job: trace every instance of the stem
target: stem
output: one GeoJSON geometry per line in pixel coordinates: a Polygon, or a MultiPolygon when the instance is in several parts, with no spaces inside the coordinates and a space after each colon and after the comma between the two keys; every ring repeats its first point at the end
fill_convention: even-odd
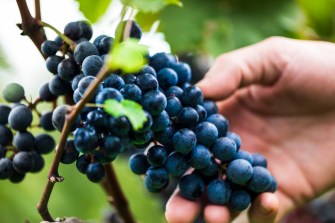
{"type": "Polygon", "coordinates": [[[109,202],[113,205],[114,205],[120,215],[126,223],[134,223],[136,222],[129,208],[129,205],[127,200],[121,188],[117,178],[113,167],[112,164],[108,164],[104,166],[106,174],[106,176],[103,185],[103,186],[108,189],[106,191],[110,192],[107,194],[112,196],[109,197],[109,202]]]}
{"type": "Polygon", "coordinates": [[[41,21],[40,22],[41,26],[50,28],[51,29],[55,32],[56,32],[56,34],[62,38],[62,40],[70,46],[71,50],[74,50],[76,45],[72,40],[58,30],[53,26],[45,22],[41,21]]]}
{"type": "Polygon", "coordinates": [[[41,20],[41,15],[40,4],[40,0],[35,0],[35,19],[37,20],[41,20]]]}
{"type": "Polygon", "coordinates": [[[39,26],[38,20],[32,17],[26,2],[26,0],[16,0],[21,16],[22,24],[18,25],[22,30],[24,35],[28,35],[44,58],[46,59],[46,58],[41,52],[40,47],[42,43],[46,40],[46,36],[43,28],[40,24],[39,26]]]}

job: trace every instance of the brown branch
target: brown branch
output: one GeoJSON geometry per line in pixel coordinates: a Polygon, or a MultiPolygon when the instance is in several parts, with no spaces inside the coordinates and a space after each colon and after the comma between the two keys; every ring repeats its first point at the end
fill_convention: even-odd
{"type": "Polygon", "coordinates": [[[22,23],[23,24],[18,25],[21,30],[23,31],[22,34],[24,35],[28,35],[44,58],[46,58],[41,52],[40,47],[42,43],[46,40],[46,36],[43,27],[39,24],[37,19],[32,17],[32,16],[27,5],[26,0],[16,0],[21,15],[22,23]]]}
{"type": "Polygon", "coordinates": [[[40,4],[40,0],[35,0],[35,19],[37,20],[41,20],[41,15],[40,4]]]}
{"type": "Polygon", "coordinates": [[[136,222],[129,208],[129,205],[127,200],[121,188],[112,164],[107,164],[105,165],[104,166],[106,175],[105,179],[103,183],[104,188],[108,191],[109,198],[109,202],[113,205],[114,205],[119,214],[123,219],[126,223],[134,223],[136,222]]]}

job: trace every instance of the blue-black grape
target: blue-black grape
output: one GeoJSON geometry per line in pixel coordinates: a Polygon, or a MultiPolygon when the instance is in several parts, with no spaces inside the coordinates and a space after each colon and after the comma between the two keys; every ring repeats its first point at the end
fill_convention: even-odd
{"type": "Polygon", "coordinates": [[[253,169],[250,163],[247,161],[243,159],[236,159],[229,163],[229,164],[226,171],[227,177],[229,180],[236,184],[243,185],[253,176],[253,169]]]}
{"type": "Polygon", "coordinates": [[[135,153],[137,154],[133,154],[129,159],[129,165],[132,172],[139,175],[145,174],[148,169],[150,166],[145,155],[141,153],[135,153]]]}
{"type": "Polygon", "coordinates": [[[102,164],[98,163],[90,163],[87,168],[86,171],[87,178],[92,182],[97,183],[101,181],[105,176],[105,170],[102,164]]]}
{"type": "Polygon", "coordinates": [[[9,114],[8,119],[9,126],[13,129],[18,131],[22,131],[26,129],[31,125],[33,118],[31,110],[25,106],[19,106],[12,109],[9,114]]]}
{"type": "Polygon", "coordinates": [[[64,152],[62,154],[60,162],[64,163],[65,164],[69,164],[73,163],[77,160],[79,156],[79,152],[76,149],[74,144],[74,140],[67,140],[65,145],[64,152]]]}
{"type": "Polygon", "coordinates": [[[168,113],[170,117],[174,117],[178,115],[178,114],[181,110],[182,108],[182,104],[181,102],[177,97],[173,96],[169,96],[167,99],[167,104],[166,109],[165,109],[167,113],[168,113]]]}
{"type": "Polygon", "coordinates": [[[251,202],[251,198],[248,192],[244,190],[233,190],[233,191],[230,198],[229,203],[230,208],[234,210],[235,211],[242,211],[246,209],[247,209],[251,202]]]}
{"type": "Polygon", "coordinates": [[[118,89],[116,90],[120,90],[125,84],[125,83],[121,76],[116,74],[112,74],[106,78],[103,83],[104,88],[109,88],[107,87],[118,89]]]}
{"type": "Polygon", "coordinates": [[[59,75],[55,75],[48,83],[49,89],[52,94],[57,96],[64,95],[68,92],[71,91],[71,86],[69,82],[62,79],[59,75]]]}
{"type": "Polygon", "coordinates": [[[170,66],[177,74],[178,76],[178,85],[181,86],[185,83],[190,81],[192,76],[191,70],[190,66],[186,63],[182,62],[177,62],[179,63],[171,63],[170,66]]]}
{"type": "Polygon", "coordinates": [[[182,103],[186,106],[190,106],[192,107],[203,103],[203,94],[201,90],[197,87],[192,85],[184,89],[183,93],[181,97],[181,99],[182,103]]]}
{"type": "Polygon", "coordinates": [[[183,107],[179,113],[177,117],[178,117],[178,123],[182,126],[187,127],[191,127],[195,126],[198,122],[199,120],[199,116],[197,112],[194,108],[190,107],[183,107]]]}
{"type": "Polygon", "coordinates": [[[195,147],[197,143],[197,138],[195,134],[192,130],[185,128],[177,131],[173,136],[172,140],[174,149],[179,152],[183,154],[186,154],[192,151],[195,147]]]}
{"type": "Polygon", "coordinates": [[[18,173],[18,172],[14,170],[14,173],[10,176],[9,181],[10,179],[10,182],[14,183],[18,183],[22,182],[25,177],[26,174],[22,173],[18,173]]]}
{"type": "Polygon", "coordinates": [[[13,135],[12,131],[7,127],[3,125],[0,125],[0,145],[5,146],[10,145],[12,143],[13,135]]]}
{"type": "Polygon", "coordinates": [[[82,73],[81,73],[77,75],[73,78],[73,79],[71,83],[71,87],[74,92],[78,87],[78,85],[81,79],[85,77],[86,76],[82,73]]]}
{"type": "Polygon", "coordinates": [[[102,149],[105,155],[111,158],[114,158],[124,150],[123,145],[119,137],[113,136],[105,136],[103,140],[103,144],[102,149]]]}
{"type": "Polygon", "coordinates": [[[197,111],[199,118],[199,122],[205,121],[205,120],[207,116],[207,112],[204,107],[200,105],[196,105],[195,108],[196,112],[197,111]]]}
{"type": "Polygon", "coordinates": [[[186,159],[184,155],[178,152],[172,152],[168,157],[165,166],[167,172],[173,176],[182,176],[186,171],[189,167],[186,161],[186,159]]]}
{"type": "Polygon", "coordinates": [[[76,47],[74,51],[74,55],[75,61],[79,64],[83,63],[83,62],[88,56],[97,55],[99,54],[97,49],[95,45],[94,44],[89,42],[90,41],[84,41],[80,43],[76,46],[76,47]]]}
{"type": "Polygon", "coordinates": [[[271,186],[272,178],[271,174],[270,173],[266,168],[260,166],[256,166],[251,169],[253,169],[253,173],[250,179],[247,183],[247,187],[252,191],[258,193],[264,192],[271,186]]]}
{"type": "Polygon", "coordinates": [[[194,133],[196,134],[197,138],[197,143],[205,146],[208,148],[209,148],[217,141],[218,137],[218,131],[216,127],[216,126],[209,122],[200,122],[194,129],[194,133]]]}
{"type": "Polygon", "coordinates": [[[266,168],[267,166],[267,161],[265,157],[261,154],[257,153],[253,153],[255,154],[252,154],[253,160],[252,165],[255,166],[261,166],[266,168]]]}
{"type": "Polygon", "coordinates": [[[50,135],[43,133],[39,134],[35,137],[35,143],[34,148],[37,153],[41,154],[45,154],[49,153],[54,150],[56,145],[55,141],[50,135]]]}
{"type": "Polygon", "coordinates": [[[137,77],[135,75],[131,74],[127,74],[123,76],[123,81],[124,79],[125,84],[135,84],[137,80],[137,77]]]}
{"type": "Polygon", "coordinates": [[[100,41],[104,38],[109,36],[103,34],[98,36],[94,39],[93,43],[96,47],[99,51],[99,47],[100,41]]]}
{"type": "Polygon", "coordinates": [[[159,91],[150,91],[143,96],[142,104],[143,108],[147,111],[152,115],[157,115],[161,113],[166,107],[167,103],[167,100],[164,94],[159,91]]]}
{"type": "Polygon", "coordinates": [[[75,146],[78,151],[82,153],[86,153],[93,152],[98,145],[98,137],[96,134],[95,130],[92,128],[77,128],[74,134],[74,140],[75,146]]]}
{"type": "Polygon", "coordinates": [[[179,187],[181,195],[185,198],[191,200],[195,200],[201,196],[204,193],[205,189],[205,185],[201,177],[195,174],[187,174],[182,177],[179,182],[179,187]]]}
{"type": "Polygon", "coordinates": [[[160,143],[164,145],[171,145],[172,143],[171,139],[175,133],[175,127],[171,125],[167,127],[162,131],[158,132],[155,132],[155,139],[160,143]]]}
{"type": "Polygon", "coordinates": [[[0,161],[0,179],[7,179],[13,175],[14,171],[13,165],[11,160],[7,158],[1,158],[0,161]]]}
{"type": "Polygon", "coordinates": [[[119,136],[124,136],[128,134],[131,128],[131,125],[127,117],[123,116],[121,116],[117,118],[111,116],[107,118],[107,127],[111,133],[116,135],[119,136]]]}
{"type": "Polygon", "coordinates": [[[157,189],[164,187],[169,180],[169,177],[167,171],[163,168],[155,168],[151,167],[147,170],[145,180],[145,184],[153,188],[159,188],[157,189]]]}
{"type": "Polygon", "coordinates": [[[64,58],[56,55],[51,55],[53,56],[49,56],[46,60],[46,66],[48,70],[49,71],[53,74],[57,74],[58,72],[58,65],[62,62],[64,58]]]}
{"type": "Polygon", "coordinates": [[[105,88],[99,92],[96,97],[95,102],[98,104],[104,104],[105,101],[109,99],[113,99],[118,101],[120,102],[124,99],[121,93],[117,89],[111,88],[105,88]]]}
{"type": "Polygon", "coordinates": [[[228,132],[227,134],[227,138],[228,137],[235,141],[237,147],[237,151],[240,149],[241,145],[241,140],[240,138],[236,133],[232,132],[228,132]]]}
{"type": "Polygon", "coordinates": [[[220,205],[226,204],[229,200],[231,196],[231,188],[230,184],[226,181],[221,179],[217,179],[210,182],[207,188],[207,197],[210,202],[210,203],[220,205]]]}
{"type": "Polygon", "coordinates": [[[140,102],[142,99],[142,92],[140,88],[137,85],[133,84],[126,84],[120,89],[120,93],[122,94],[125,99],[131,100],[136,102],[140,102]]]}
{"type": "Polygon", "coordinates": [[[89,155],[83,154],[79,156],[76,162],[76,166],[79,172],[80,172],[84,174],[86,174],[87,168],[90,163],[91,163],[91,159],[89,155]]]}
{"type": "Polygon", "coordinates": [[[143,73],[139,75],[138,74],[136,81],[137,85],[139,86],[143,93],[144,92],[153,91],[158,89],[158,81],[156,77],[148,73],[143,73]]]}
{"type": "Polygon", "coordinates": [[[33,157],[29,152],[23,151],[16,154],[15,155],[12,162],[13,164],[14,169],[18,172],[24,174],[22,173],[26,173],[34,169],[34,161],[33,157]]]}
{"type": "Polygon", "coordinates": [[[218,159],[224,162],[230,161],[234,159],[236,155],[237,151],[237,148],[235,142],[231,139],[227,137],[220,137],[213,146],[212,148],[213,156],[218,159]]]}
{"type": "Polygon", "coordinates": [[[49,102],[54,100],[58,97],[51,92],[49,87],[49,83],[48,82],[44,84],[40,87],[39,91],[39,95],[40,99],[44,100],[42,101],[47,101],[49,102]]]}
{"type": "Polygon", "coordinates": [[[126,27],[129,23],[130,27],[130,31],[129,36],[131,38],[141,39],[142,35],[142,31],[140,27],[137,23],[136,21],[132,20],[126,20],[128,21],[124,21],[120,23],[116,29],[115,36],[120,35],[124,36],[123,35],[122,33],[118,34],[123,30],[122,28],[123,26],[125,30],[126,28],[126,27]]]}
{"type": "Polygon", "coordinates": [[[233,159],[242,159],[247,160],[252,166],[253,162],[253,156],[247,151],[241,150],[237,152],[235,158],[233,159]]]}
{"type": "Polygon", "coordinates": [[[169,65],[176,62],[176,59],[170,54],[166,54],[168,53],[160,52],[162,53],[157,53],[151,57],[149,61],[149,65],[155,69],[157,71],[161,70],[160,69],[169,67],[169,65]]]}
{"type": "Polygon", "coordinates": [[[168,87],[175,86],[178,82],[178,76],[176,72],[173,69],[169,68],[165,68],[160,70],[159,71],[157,74],[157,79],[160,87],[164,89],[167,89],[168,87]]]}
{"type": "Polygon", "coordinates": [[[162,111],[159,115],[155,116],[153,116],[153,121],[152,128],[151,126],[152,131],[156,132],[163,131],[166,127],[170,125],[170,119],[168,113],[166,111],[162,111]]]}
{"type": "Polygon", "coordinates": [[[107,54],[109,51],[114,41],[115,40],[111,37],[107,37],[109,36],[102,38],[99,43],[99,51],[101,55],[103,54],[107,54]]]}
{"type": "Polygon", "coordinates": [[[61,62],[59,64],[57,68],[58,73],[59,77],[63,79],[63,80],[68,82],[70,81],[78,74],[79,70],[78,66],[77,65],[73,59],[67,58],[69,59],[65,59],[61,62]]]}
{"type": "MultiPolygon", "coordinates": [[[[60,105],[62,106],[58,106],[53,112],[52,117],[52,122],[54,126],[57,130],[61,132],[63,128],[65,121],[65,117],[68,110],[69,112],[72,108],[71,106],[67,105],[60,105]]],[[[75,122],[71,128],[71,131],[74,131],[77,126],[79,125],[80,121],[80,117],[78,116],[75,122]]]]}
{"type": "Polygon", "coordinates": [[[229,123],[227,119],[223,116],[220,114],[213,114],[208,117],[207,117],[206,121],[211,123],[215,125],[217,129],[219,134],[217,135],[220,137],[225,137],[227,134],[229,127],[229,123]]]}
{"type": "Polygon", "coordinates": [[[180,99],[181,95],[183,94],[183,90],[180,87],[176,86],[171,86],[173,87],[169,87],[166,91],[165,89],[165,94],[167,97],[172,96],[174,96],[180,99]]]}
{"type": "Polygon", "coordinates": [[[8,122],[8,117],[11,110],[12,109],[8,106],[3,104],[0,104],[0,125],[6,125],[8,122]]]}
{"type": "Polygon", "coordinates": [[[49,40],[45,40],[41,45],[41,51],[44,55],[48,57],[48,56],[55,55],[57,52],[59,48],[59,46],[56,42],[49,40]]]}
{"type": "Polygon", "coordinates": [[[14,137],[13,143],[16,148],[20,151],[30,151],[32,150],[34,146],[35,140],[34,136],[29,132],[27,131],[17,131],[14,137]]]}
{"type": "Polygon", "coordinates": [[[205,146],[199,144],[195,146],[192,151],[188,153],[186,157],[187,159],[188,164],[195,169],[202,169],[210,165],[211,161],[211,155],[209,151],[205,146]]]}
{"type": "Polygon", "coordinates": [[[211,116],[210,115],[218,113],[218,109],[215,102],[214,101],[210,101],[204,100],[206,101],[203,101],[202,105],[205,109],[207,112],[207,116],[211,116]]]}
{"type": "Polygon", "coordinates": [[[159,145],[155,145],[155,146],[150,147],[147,153],[147,159],[150,165],[156,167],[163,167],[165,163],[167,160],[168,156],[166,148],[163,148],[165,147],[159,145]]]}
{"type": "Polygon", "coordinates": [[[212,157],[210,161],[210,165],[209,165],[202,169],[199,169],[199,171],[202,175],[210,177],[211,176],[217,175],[219,170],[219,166],[214,158],[212,157]]]}
{"type": "Polygon", "coordinates": [[[34,151],[30,152],[30,154],[34,161],[32,162],[34,162],[34,166],[33,167],[31,171],[30,169],[30,172],[35,173],[40,172],[43,168],[45,164],[45,162],[42,156],[34,151]]]}
{"type": "Polygon", "coordinates": [[[83,60],[82,65],[82,69],[83,73],[87,76],[96,76],[99,72],[103,66],[104,61],[102,60],[100,56],[94,55],[90,55],[83,60]]]}

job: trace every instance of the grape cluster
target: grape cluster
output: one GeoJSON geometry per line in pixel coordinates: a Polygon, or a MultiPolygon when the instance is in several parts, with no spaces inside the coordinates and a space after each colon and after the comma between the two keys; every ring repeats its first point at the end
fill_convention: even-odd
{"type": "MultiPolygon", "coordinates": [[[[20,183],[28,172],[35,173],[43,169],[44,165],[44,160],[42,156],[52,151],[55,146],[55,141],[50,135],[43,133],[35,136],[26,129],[32,126],[33,119],[32,110],[31,108],[20,102],[25,99],[25,93],[23,87],[15,83],[7,85],[3,92],[4,99],[8,102],[13,103],[11,107],[5,104],[0,104],[0,179],[8,179],[14,183],[20,183]]],[[[44,119],[43,123],[48,123],[44,119]]],[[[42,117],[45,119],[45,116],[40,116],[42,117]]]]}
{"type": "MultiPolygon", "coordinates": [[[[181,195],[187,199],[194,200],[205,194],[210,202],[214,204],[228,204],[235,210],[240,211],[245,209],[256,195],[265,191],[274,192],[277,186],[276,181],[266,168],[268,161],[260,154],[253,154],[240,150],[241,140],[237,134],[229,131],[229,124],[227,119],[219,114],[215,102],[204,100],[202,91],[197,87],[190,84],[191,76],[191,69],[188,64],[178,61],[175,56],[165,53],[158,53],[148,57],[148,63],[139,72],[126,74],[112,73],[101,83],[89,102],[100,106],[84,108],[73,127],[74,138],[68,140],[61,161],[68,164],[76,162],[77,169],[84,174],[93,182],[100,182],[105,176],[104,165],[111,162],[121,153],[132,148],[147,149],[145,153],[141,152],[133,154],[129,162],[131,171],[139,175],[145,175],[144,183],[149,192],[159,192],[165,189],[169,183],[169,175],[180,177],[179,186],[181,195]],[[101,107],[109,98],[120,102],[126,99],[139,103],[143,108],[147,118],[141,129],[135,129],[126,116],[114,117],[106,113],[101,107]],[[192,172],[184,175],[189,168],[192,172]]],[[[42,44],[41,50],[48,57],[46,63],[48,70],[55,75],[51,81],[43,86],[42,95],[47,98],[73,92],[73,99],[76,104],[81,100],[91,83],[96,80],[96,76],[102,68],[108,52],[114,41],[112,37],[104,35],[97,36],[91,44],[92,29],[86,22],[81,21],[68,23],[63,31],[65,35],[77,43],[73,50],[58,37],[53,41],[48,40],[42,44]]],[[[69,105],[58,106],[53,112],[52,119],[53,126],[61,132],[69,105]]],[[[141,29],[136,22],[131,21],[130,37],[140,39],[142,35],[141,29]]],[[[122,27],[123,21],[118,27],[116,33],[122,27]]]]}

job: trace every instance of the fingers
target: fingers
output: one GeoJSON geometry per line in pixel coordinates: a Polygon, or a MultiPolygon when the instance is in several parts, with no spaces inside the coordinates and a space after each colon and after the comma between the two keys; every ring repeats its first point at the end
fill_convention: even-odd
{"type": "Polygon", "coordinates": [[[285,66],[287,59],[284,55],[278,52],[286,51],[281,48],[287,46],[290,41],[289,39],[276,37],[260,42],[260,43],[224,54],[218,58],[203,80],[196,85],[201,88],[206,98],[217,100],[223,99],[233,94],[238,88],[255,84],[270,85],[275,83],[279,78],[285,66]]]}
{"type": "Polygon", "coordinates": [[[251,223],[271,223],[275,222],[279,209],[279,202],[278,198],[275,194],[271,193],[264,193],[260,195],[259,195],[253,203],[250,208],[248,214],[249,219],[251,223]]]}
{"type": "Polygon", "coordinates": [[[227,206],[211,205],[210,204],[206,206],[204,211],[204,215],[206,223],[228,223],[232,221],[237,215],[237,213],[232,213],[227,206]]]}
{"type": "Polygon", "coordinates": [[[168,222],[171,223],[190,223],[195,221],[199,215],[201,211],[201,205],[200,201],[190,201],[183,198],[181,196],[177,190],[171,197],[167,203],[166,205],[166,209],[165,216],[168,222]]]}

